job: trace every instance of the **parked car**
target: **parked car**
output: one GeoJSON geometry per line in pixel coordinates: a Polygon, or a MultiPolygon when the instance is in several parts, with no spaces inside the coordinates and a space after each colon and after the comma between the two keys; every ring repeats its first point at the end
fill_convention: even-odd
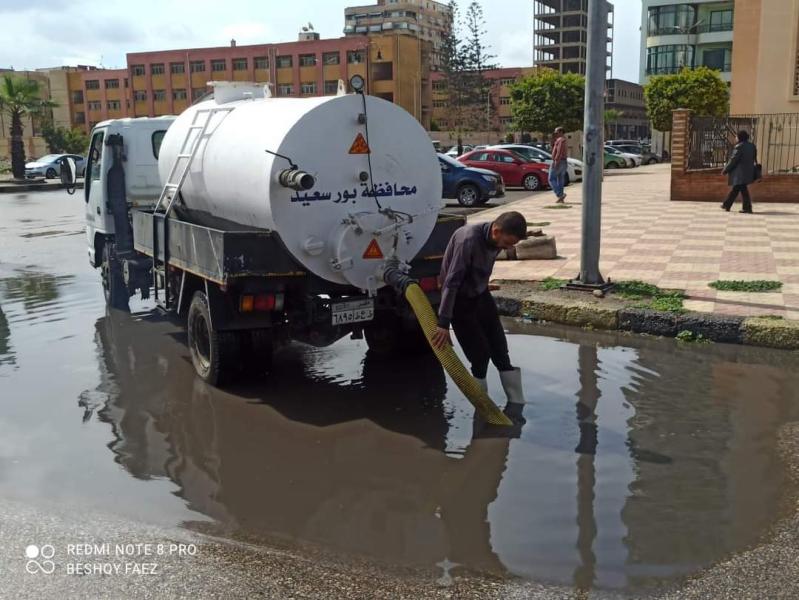
{"type": "Polygon", "coordinates": [[[81,177],[85,175],[86,162],[85,158],[79,155],[67,154],[50,154],[25,164],[25,174],[26,178],[30,178],[43,177],[47,179],[55,178],[60,176],[60,159],[65,156],[73,158],[75,162],[78,176],[81,177]]]}
{"type": "Polygon", "coordinates": [[[656,154],[652,153],[649,147],[639,144],[618,144],[608,143],[607,145],[622,152],[631,154],[641,156],[643,164],[653,164],[661,162],[661,159],[656,154]]]}
{"type": "Polygon", "coordinates": [[[487,203],[490,199],[503,197],[505,193],[504,184],[501,176],[494,172],[484,169],[469,167],[445,154],[438,153],[438,158],[442,173],[443,197],[449,199],[457,199],[461,205],[469,207],[487,203]]]}
{"type": "Polygon", "coordinates": [[[458,158],[459,161],[469,166],[489,170],[500,174],[506,186],[522,187],[531,191],[542,189],[547,185],[548,177],[548,167],[545,163],[529,161],[522,156],[511,151],[498,149],[484,149],[482,150],[475,150],[458,158]]]}
{"type": "Polygon", "coordinates": [[[626,153],[606,145],[605,150],[606,153],[610,153],[616,155],[620,157],[624,160],[625,167],[632,167],[639,166],[642,162],[642,157],[626,153]]]}
{"type": "MultiPolygon", "coordinates": [[[[522,144],[503,144],[490,147],[492,148],[503,149],[513,151],[531,161],[544,163],[549,166],[552,162],[552,154],[540,148],[522,144]]],[[[567,158],[567,171],[565,184],[568,185],[572,181],[582,181],[583,164],[579,159],[567,158]]]]}
{"type": "Polygon", "coordinates": [[[604,169],[616,169],[627,168],[629,165],[628,161],[622,156],[620,154],[612,153],[606,147],[604,154],[604,169]]]}
{"type": "Polygon", "coordinates": [[[458,152],[458,146],[456,145],[450,148],[445,154],[450,157],[455,158],[461,154],[464,154],[474,149],[474,146],[467,144],[462,144],[463,152],[458,152]]]}

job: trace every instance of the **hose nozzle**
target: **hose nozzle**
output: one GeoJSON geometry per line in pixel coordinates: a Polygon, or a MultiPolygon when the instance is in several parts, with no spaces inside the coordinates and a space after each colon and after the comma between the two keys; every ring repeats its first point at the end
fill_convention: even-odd
{"type": "Polygon", "coordinates": [[[278,181],[282,186],[299,191],[305,191],[311,189],[315,184],[315,179],[311,174],[296,168],[282,170],[278,177],[278,181]]]}

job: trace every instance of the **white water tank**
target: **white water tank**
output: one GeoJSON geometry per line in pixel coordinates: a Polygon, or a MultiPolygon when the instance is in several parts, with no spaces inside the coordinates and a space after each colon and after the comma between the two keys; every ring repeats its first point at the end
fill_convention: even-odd
{"type": "Polygon", "coordinates": [[[215,99],[196,104],[181,114],[169,128],[160,147],[159,172],[164,184],[185,140],[200,131],[189,127],[202,125],[207,116],[199,110],[229,108],[233,110],[212,113],[207,136],[202,139],[182,189],[185,207],[240,224],[276,231],[291,254],[308,270],[327,280],[373,291],[382,285],[378,275],[384,258],[392,255],[409,262],[427,241],[443,203],[440,167],[432,143],[421,125],[402,108],[379,98],[354,94],[311,98],[272,98],[262,87],[251,84],[215,82],[215,99]],[[281,154],[315,179],[311,189],[299,191],[282,186],[278,176],[290,166],[290,162],[269,152],[281,154]],[[364,152],[367,129],[370,154],[364,152]]]}

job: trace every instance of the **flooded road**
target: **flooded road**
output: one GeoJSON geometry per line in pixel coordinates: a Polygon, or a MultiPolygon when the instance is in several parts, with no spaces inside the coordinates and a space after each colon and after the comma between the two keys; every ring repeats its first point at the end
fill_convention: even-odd
{"type": "MultiPolygon", "coordinates": [[[[218,391],[195,378],[181,325],[161,316],[147,304],[134,304],[132,314],[105,311],[98,274],[88,266],[82,220],[83,196],[52,192],[0,199],[0,499],[102,510],[147,523],[174,526],[269,546],[308,546],[397,566],[415,568],[443,581],[460,569],[587,589],[615,589],[633,593],[678,580],[758,542],[784,512],[790,492],[774,440],[781,425],[799,419],[799,360],[796,354],[721,345],[691,347],[668,341],[507,322],[512,357],[522,367],[528,400],[512,429],[500,432],[474,425],[471,406],[431,358],[386,362],[369,355],[364,342],[346,339],[322,350],[294,344],[275,356],[275,376],[218,391]]],[[[492,397],[503,398],[496,372],[489,372],[492,397]]]]}

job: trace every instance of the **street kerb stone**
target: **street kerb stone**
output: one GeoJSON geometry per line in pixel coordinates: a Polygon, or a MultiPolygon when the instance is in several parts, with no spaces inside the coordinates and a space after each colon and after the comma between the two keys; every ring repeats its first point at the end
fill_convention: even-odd
{"type": "Polygon", "coordinates": [[[779,349],[794,350],[799,350],[799,322],[767,318],[748,318],[743,321],[742,328],[742,335],[743,343],[748,345],[761,346],[779,349]]]}

